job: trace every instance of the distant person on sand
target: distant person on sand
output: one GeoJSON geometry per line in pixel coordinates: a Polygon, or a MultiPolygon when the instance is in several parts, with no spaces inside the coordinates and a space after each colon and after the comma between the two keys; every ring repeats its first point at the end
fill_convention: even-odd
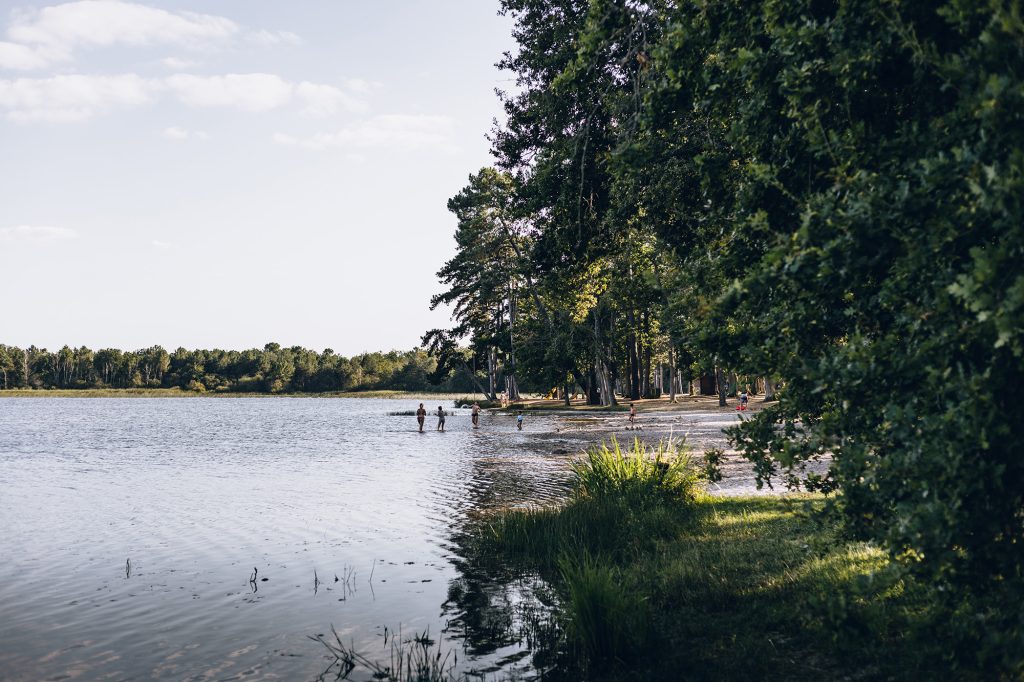
{"type": "Polygon", "coordinates": [[[740,400],[742,409],[746,410],[748,401],[748,395],[745,389],[740,394],[740,400]]]}
{"type": "Polygon", "coordinates": [[[520,411],[517,415],[517,427],[521,432],[523,425],[523,421],[524,417],[522,412],[520,411]]]}
{"type": "Polygon", "coordinates": [[[443,432],[445,431],[445,413],[442,406],[439,406],[437,411],[438,421],[437,430],[443,432]]]}
{"type": "Polygon", "coordinates": [[[628,420],[631,428],[635,428],[636,413],[636,409],[633,403],[630,403],[630,408],[628,420]]]}
{"type": "Polygon", "coordinates": [[[416,412],[416,416],[419,427],[419,432],[423,432],[424,423],[427,412],[426,411],[423,403],[420,403],[418,408],[416,412]]]}
{"type": "Polygon", "coordinates": [[[475,401],[472,407],[472,424],[474,429],[479,428],[479,419],[480,407],[475,401]]]}

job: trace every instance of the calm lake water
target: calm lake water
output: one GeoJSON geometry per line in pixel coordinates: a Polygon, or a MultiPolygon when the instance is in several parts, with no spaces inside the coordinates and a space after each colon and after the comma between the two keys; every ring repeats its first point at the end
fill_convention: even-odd
{"type": "MultiPolygon", "coordinates": [[[[387,658],[384,628],[409,635],[424,631],[459,655],[458,669],[530,673],[528,655],[514,637],[493,637],[479,630],[494,626],[472,604],[510,595],[490,594],[462,600],[467,584],[453,539],[474,509],[557,499],[567,478],[567,454],[549,454],[559,442],[574,453],[579,443],[552,435],[553,417],[530,416],[522,433],[515,430],[514,417],[483,415],[481,430],[471,430],[468,411],[457,410],[447,421],[448,432],[416,432],[415,418],[387,413],[416,408],[416,400],[284,398],[147,399],[9,398],[0,400],[0,676],[5,680],[109,679],[315,679],[329,663],[323,647],[307,637],[335,629],[365,654],[387,658]]],[[[425,402],[436,411],[437,398],[425,402]]]]}

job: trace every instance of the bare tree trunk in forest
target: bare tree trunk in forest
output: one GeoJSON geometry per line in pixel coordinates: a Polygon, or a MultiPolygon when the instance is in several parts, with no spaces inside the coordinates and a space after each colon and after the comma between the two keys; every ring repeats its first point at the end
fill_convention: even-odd
{"type": "Polygon", "coordinates": [[[670,403],[676,403],[676,366],[674,349],[670,348],[669,351],[669,374],[670,396],[670,403]]]}
{"type": "Polygon", "coordinates": [[[24,385],[27,387],[31,385],[30,379],[29,366],[29,361],[28,350],[24,348],[23,353],[23,369],[24,385]]]}
{"type": "Polygon", "coordinates": [[[642,398],[647,398],[651,396],[651,352],[649,346],[644,348],[641,364],[641,377],[640,394],[642,398]]]}
{"type": "Polygon", "coordinates": [[[517,365],[516,358],[516,353],[513,330],[518,307],[516,296],[510,292],[509,301],[509,343],[510,347],[509,362],[509,369],[508,392],[510,400],[518,401],[520,397],[519,394],[516,376],[517,365]]]}
{"type": "Polygon", "coordinates": [[[730,392],[738,393],[739,389],[738,378],[735,372],[729,372],[729,381],[728,385],[730,392]]]}
{"type": "Polygon", "coordinates": [[[461,360],[462,364],[467,373],[481,394],[483,394],[489,401],[496,401],[497,397],[493,390],[489,393],[481,383],[473,369],[465,360],[461,360]]]}
{"type": "Polygon", "coordinates": [[[610,371],[601,341],[599,319],[595,308],[592,312],[594,319],[594,368],[600,393],[600,405],[605,406],[611,406],[617,404],[614,394],[613,384],[610,378],[610,371]]]}
{"type": "Polygon", "coordinates": [[[724,373],[720,367],[716,366],[714,370],[715,375],[716,387],[719,399],[719,406],[722,407],[727,406],[727,390],[724,373]]]}
{"type": "Polygon", "coordinates": [[[490,390],[489,395],[496,395],[497,382],[496,377],[496,349],[493,347],[489,347],[487,351],[488,376],[490,390]]]}
{"type": "Polygon", "coordinates": [[[589,372],[587,390],[587,405],[598,405],[602,404],[600,395],[600,391],[597,367],[599,360],[595,360],[595,364],[590,368],[589,372]]]}
{"type": "Polygon", "coordinates": [[[628,394],[631,400],[638,400],[640,397],[640,370],[636,335],[631,333],[628,342],[628,394]]]}
{"type": "Polygon", "coordinates": [[[776,400],[776,382],[766,375],[764,379],[765,383],[765,392],[764,401],[772,401],[776,400]]]}

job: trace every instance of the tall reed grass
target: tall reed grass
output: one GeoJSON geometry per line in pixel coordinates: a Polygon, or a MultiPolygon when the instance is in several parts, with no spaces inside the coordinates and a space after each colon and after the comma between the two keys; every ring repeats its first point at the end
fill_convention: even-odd
{"type": "Polygon", "coordinates": [[[653,551],[657,543],[672,539],[692,518],[694,503],[704,495],[700,478],[683,443],[668,441],[649,448],[637,439],[626,450],[615,440],[590,448],[585,457],[574,463],[570,496],[564,506],[502,511],[488,520],[479,536],[480,548],[537,567],[558,590],[563,653],[577,670],[586,671],[598,665],[628,664],[652,649],[658,637],[650,626],[650,605],[636,594],[634,577],[624,567],[631,565],[637,558],[653,551]]]}
{"type": "Polygon", "coordinates": [[[592,447],[584,458],[573,464],[574,477],[568,502],[560,507],[506,510],[488,519],[482,540],[501,553],[521,556],[553,570],[563,555],[610,555],[618,559],[625,558],[650,542],[666,536],[679,522],[690,516],[693,502],[703,494],[698,473],[691,467],[688,453],[682,443],[664,442],[649,448],[637,439],[630,450],[623,450],[614,438],[611,443],[592,447]]]}

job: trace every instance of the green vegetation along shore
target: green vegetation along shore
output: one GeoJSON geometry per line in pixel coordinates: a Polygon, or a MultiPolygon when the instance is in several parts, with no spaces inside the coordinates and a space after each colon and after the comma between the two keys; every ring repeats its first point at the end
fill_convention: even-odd
{"type": "Polygon", "coordinates": [[[193,393],[240,393],[251,394],[400,392],[405,391],[471,393],[475,390],[475,382],[462,371],[437,375],[437,362],[423,350],[371,352],[345,358],[330,349],[317,351],[297,346],[286,347],[270,342],[261,349],[235,350],[179,348],[170,352],[160,346],[131,351],[109,348],[94,350],[84,346],[73,348],[67,345],[55,351],[33,346],[21,347],[0,344],[0,389],[55,389],[81,391],[116,389],[139,391],[167,389],[193,393]]]}
{"type": "MultiPolygon", "coordinates": [[[[1024,380],[1024,24],[1017,0],[717,0],[713,2],[634,2],[626,0],[499,0],[516,44],[498,63],[512,85],[500,95],[504,115],[491,130],[493,165],[467,169],[468,183],[447,203],[456,220],[455,253],[436,273],[443,289],[431,302],[453,310],[453,325],[428,331],[422,339],[443,368],[485,371],[482,392],[515,396],[520,385],[556,386],[567,401],[575,392],[594,405],[685,393],[686,382],[725,403],[743,388],[776,399],[729,431],[730,443],[753,463],[758,481],[829,494],[812,516],[884,552],[902,584],[920,584],[954,626],[934,629],[945,660],[1018,679],[1024,672],[1024,424],[1016,399],[1024,380]],[[827,470],[812,467],[827,456],[827,470]]],[[[862,624],[884,639],[886,621],[862,624]]]]}
{"type": "Polygon", "coordinates": [[[543,584],[523,580],[551,607],[546,616],[533,615],[534,662],[548,669],[552,679],[850,679],[969,678],[990,675],[968,652],[940,644],[956,640],[955,625],[946,620],[937,591],[901,574],[877,545],[845,537],[836,521],[822,515],[825,497],[817,493],[778,497],[715,498],[704,495],[686,457],[664,447],[653,454],[638,446],[629,452],[602,445],[576,466],[575,484],[567,505],[551,508],[502,510],[476,519],[461,541],[468,573],[504,572],[510,580],[536,574],[543,584]]]}
{"type": "Polygon", "coordinates": [[[110,388],[56,389],[0,389],[0,397],[65,398],[106,398],[145,397],[149,398],[170,397],[190,398],[201,397],[208,398],[283,397],[306,398],[365,398],[402,399],[429,396],[434,398],[464,402],[472,402],[471,398],[462,393],[427,391],[377,390],[359,391],[350,391],[269,393],[265,392],[233,392],[229,391],[213,392],[183,390],[177,387],[170,388],[110,388]]]}

